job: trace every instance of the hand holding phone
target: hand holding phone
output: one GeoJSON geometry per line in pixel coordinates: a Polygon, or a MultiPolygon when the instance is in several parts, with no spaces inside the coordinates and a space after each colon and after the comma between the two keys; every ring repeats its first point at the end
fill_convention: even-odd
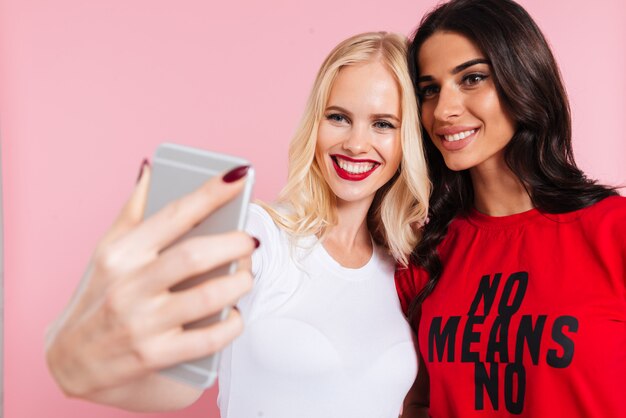
{"type": "MultiPolygon", "coordinates": [[[[227,319],[197,328],[192,325],[215,314],[225,317],[225,308],[233,305],[252,286],[250,271],[242,268],[191,286],[188,279],[197,280],[205,273],[251,255],[256,243],[248,234],[236,231],[205,235],[191,230],[232,200],[241,197],[244,190],[249,190],[251,172],[235,171],[240,179],[233,181],[233,174],[225,175],[230,166],[207,181],[198,180],[197,189],[179,190],[183,196],[167,203],[152,215],[144,218],[150,183],[155,190],[163,190],[151,177],[162,170],[145,166],[132,195],[111,227],[97,245],[82,281],[64,311],[48,329],[46,341],[46,357],[51,374],[66,395],[133,410],[166,410],[184,407],[194,401],[201,392],[191,387],[163,377],[158,371],[214,354],[231,341],[243,328],[237,312],[230,312],[227,319]]],[[[212,383],[209,371],[200,383],[197,379],[188,382],[200,387],[212,383]]],[[[236,207],[243,208],[246,204],[241,201],[236,207]]]]}

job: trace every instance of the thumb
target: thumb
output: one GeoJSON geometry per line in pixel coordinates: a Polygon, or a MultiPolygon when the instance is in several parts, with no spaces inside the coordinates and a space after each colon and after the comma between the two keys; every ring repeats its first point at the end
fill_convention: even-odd
{"type": "Polygon", "coordinates": [[[151,169],[149,161],[146,158],[142,163],[138,180],[136,185],[130,197],[126,202],[115,220],[100,242],[101,246],[115,241],[139,224],[143,220],[151,176],[151,169]]]}

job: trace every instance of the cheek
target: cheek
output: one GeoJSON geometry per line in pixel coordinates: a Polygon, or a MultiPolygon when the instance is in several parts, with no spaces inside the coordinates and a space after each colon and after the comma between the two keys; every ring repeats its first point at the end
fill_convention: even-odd
{"type": "Polygon", "coordinates": [[[433,117],[435,104],[431,101],[427,101],[422,103],[420,107],[420,122],[425,128],[430,135],[432,127],[434,116],[433,117]]]}
{"type": "Polygon", "coordinates": [[[324,174],[326,171],[326,166],[323,149],[316,148],[316,150],[314,158],[314,163],[324,174]]]}
{"type": "Polygon", "coordinates": [[[481,94],[477,94],[469,98],[466,103],[467,109],[476,116],[486,121],[490,121],[493,123],[499,123],[505,116],[495,89],[490,89],[481,94]]]}
{"type": "Polygon", "coordinates": [[[483,115],[487,130],[491,131],[494,134],[496,134],[498,139],[503,142],[508,142],[512,137],[515,131],[512,119],[504,109],[496,92],[494,91],[489,94],[485,94],[479,101],[477,99],[475,108],[483,115]]]}
{"type": "Polygon", "coordinates": [[[324,149],[325,145],[325,140],[328,136],[326,132],[326,128],[324,124],[323,123],[319,125],[317,134],[316,143],[316,153],[319,152],[324,149]]]}
{"type": "Polygon", "coordinates": [[[385,158],[387,166],[395,172],[398,168],[402,159],[402,149],[400,136],[399,134],[390,139],[385,145],[385,158]]]}
{"type": "Polygon", "coordinates": [[[499,115],[500,113],[499,121],[499,125],[501,134],[504,140],[508,143],[512,138],[516,131],[515,127],[515,123],[506,111],[501,107],[499,107],[499,115]]]}
{"type": "Polygon", "coordinates": [[[329,125],[326,121],[322,121],[319,126],[318,129],[316,141],[316,153],[322,153],[327,151],[333,145],[334,141],[333,137],[334,131],[333,127],[329,125]]]}
{"type": "Polygon", "coordinates": [[[319,126],[317,135],[316,146],[316,152],[323,153],[328,152],[332,148],[338,145],[341,141],[341,129],[337,127],[333,126],[328,123],[322,122],[319,126]]]}
{"type": "Polygon", "coordinates": [[[427,104],[422,105],[420,113],[420,122],[423,128],[424,133],[428,135],[430,141],[437,147],[439,146],[439,142],[433,134],[433,119],[434,121],[433,110],[434,106],[429,102],[425,103],[427,104]]]}
{"type": "Polygon", "coordinates": [[[419,110],[420,108],[420,118],[423,124],[424,123],[430,118],[432,113],[430,107],[431,107],[427,102],[421,104],[419,110]]]}

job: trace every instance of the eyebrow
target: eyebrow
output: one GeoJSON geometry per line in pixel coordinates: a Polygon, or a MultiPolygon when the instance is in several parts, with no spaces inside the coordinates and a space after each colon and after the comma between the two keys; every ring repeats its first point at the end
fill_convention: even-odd
{"type": "MultiPolygon", "coordinates": [[[[477,58],[465,62],[456,66],[451,70],[451,74],[455,75],[472,66],[480,64],[485,64],[490,65],[490,61],[484,58],[477,58]]],[[[428,75],[424,76],[420,76],[417,81],[418,83],[428,81],[433,81],[433,77],[428,75]]]]}
{"type": "MultiPolygon", "coordinates": [[[[375,119],[392,119],[400,123],[400,119],[396,116],[392,114],[382,113],[378,114],[376,114],[370,115],[375,119]]],[[[344,113],[349,116],[350,116],[354,115],[349,111],[339,106],[330,106],[325,109],[326,112],[331,111],[337,111],[343,113],[344,113]]]]}

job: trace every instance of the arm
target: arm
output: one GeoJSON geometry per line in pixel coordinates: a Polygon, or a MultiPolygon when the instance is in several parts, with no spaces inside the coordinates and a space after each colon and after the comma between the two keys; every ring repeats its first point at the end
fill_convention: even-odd
{"type": "Polygon", "coordinates": [[[201,395],[202,391],[166,378],[155,372],[144,378],[120,386],[94,393],[84,398],[96,403],[113,406],[126,410],[141,412],[161,412],[181,409],[195,402],[201,395]]]}
{"type": "Polygon", "coordinates": [[[145,221],[143,215],[150,176],[150,167],[145,167],[142,177],[119,217],[98,245],[81,283],[65,310],[49,328],[46,340],[46,360],[52,375],[65,395],[136,411],[151,411],[177,409],[188,405],[200,397],[201,391],[159,376],[158,370],[186,361],[206,356],[218,351],[231,341],[242,329],[241,319],[235,311],[225,320],[205,328],[184,330],[182,325],[205,317],[233,305],[251,287],[252,279],[248,268],[241,267],[235,274],[215,278],[185,291],[171,292],[170,288],[180,281],[213,269],[232,260],[248,259],[256,244],[247,234],[235,232],[214,236],[196,237],[171,245],[182,235],[224,202],[234,197],[242,188],[243,181],[226,182],[219,178],[210,180],[198,190],[169,205],[145,221]]]}

